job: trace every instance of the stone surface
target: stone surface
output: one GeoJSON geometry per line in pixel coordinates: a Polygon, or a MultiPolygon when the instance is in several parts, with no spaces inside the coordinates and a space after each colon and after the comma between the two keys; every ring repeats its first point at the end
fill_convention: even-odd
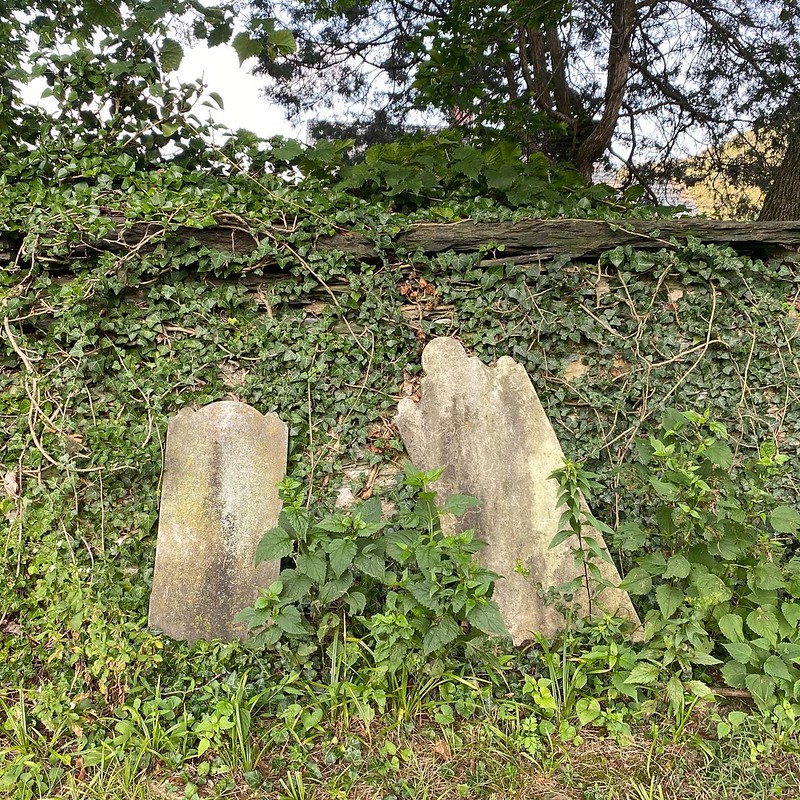
{"type": "MultiPolygon", "coordinates": [[[[536,585],[555,586],[571,581],[577,573],[571,549],[578,542],[574,538],[551,550],[548,546],[558,530],[560,511],[556,508],[557,484],[547,476],[564,464],[562,449],[525,370],[510,357],[502,357],[492,369],[470,356],[456,340],[447,337],[432,340],[421,355],[424,372],[420,401],[400,400],[396,422],[413,464],[424,470],[442,467],[445,471],[435,487],[441,498],[454,493],[473,495],[482,503],[457,522],[458,529],[472,528],[490,545],[479,554],[482,565],[504,577],[496,583],[494,596],[516,644],[526,640],[536,631],[551,636],[563,628],[563,617],[551,606],[545,606],[538,595],[536,585]],[[530,573],[526,577],[514,571],[518,562],[530,573]]],[[[599,607],[621,613],[639,622],[626,592],[609,588],[598,599],[599,607]]],[[[620,578],[613,565],[602,563],[605,577],[617,584],[620,578]]],[[[586,591],[575,596],[585,610],[586,591]]],[[[591,532],[602,544],[599,532],[591,532]]]]}
{"type": "Polygon", "coordinates": [[[169,421],[167,436],[154,578],[149,610],[149,625],[172,637],[189,641],[219,639],[229,641],[246,636],[246,626],[232,622],[235,615],[255,600],[260,588],[270,585],[278,576],[279,562],[268,562],[256,567],[253,555],[264,532],[276,526],[281,504],[276,487],[285,475],[288,437],[287,427],[273,412],[265,416],[244,403],[223,400],[194,411],[184,409],[169,421]]]}

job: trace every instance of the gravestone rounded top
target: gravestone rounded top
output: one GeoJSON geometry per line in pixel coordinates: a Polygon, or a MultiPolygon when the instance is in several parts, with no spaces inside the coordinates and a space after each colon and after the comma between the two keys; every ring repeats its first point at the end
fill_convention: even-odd
{"type": "Polygon", "coordinates": [[[455,361],[467,358],[466,351],[460,342],[450,337],[442,337],[431,340],[425,347],[422,354],[422,366],[426,373],[436,372],[451,365],[455,361]]]}
{"type": "Polygon", "coordinates": [[[211,418],[223,423],[228,420],[241,419],[243,415],[247,415],[257,418],[263,418],[263,415],[255,408],[245,403],[234,400],[225,400],[221,401],[216,401],[196,410],[188,409],[183,409],[178,413],[183,414],[190,413],[194,415],[196,422],[204,418],[211,418]]]}

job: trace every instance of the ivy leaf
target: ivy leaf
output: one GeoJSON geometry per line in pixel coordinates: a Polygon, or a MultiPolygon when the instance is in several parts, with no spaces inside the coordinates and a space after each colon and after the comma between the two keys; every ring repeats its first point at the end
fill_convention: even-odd
{"type": "Polygon", "coordinates": [[[718,626],[721,633],[731,642],[740,642],[744,641],[743,622],[742,617],[737,614],[726,614],[719,619],[718,626]]]}
{"type": "Polygon", "coordinates": [[[312,629],[310,625],[295,606],[283,606],[275,619],[274,624],[284,632],[290,635],[303,635],[312,633],[312,629]]]}
{"type": "Polygon", "coordinates": [[[761,636],[768,640],[774,646],[777,640],[778,627],[778,619],[769,606],[760,606],[748,614],[746,621],[747,625],[757,636],[761,636]]]}
{"type": "Polygon", "coordinates": [[[257,546],[255,556],[255,562],[257,565],[269,560],[277,560],[289,555],[293,551],[294,542],[289,533],[280,527],[276,527],[267,532],[262,538],[257,546]]]}
{"type": "Polygon", "coordinates": [[[461,635],[462,631],[457,622],[451,616],[446,616],[437,622],[433,622],[423,638],[423,656],[427,656],[432,653],[444,647],[454,641],[461,635]]]}
{"type": "Polygon", "coordinates": [[[770,523],[775,531],[779,533],[792,534],[800,532],[800,512],[786,505],[774,508],[770,515],[770,523]]]}
{"type": "Polygon", "coordinates": [[[502,637],[509,637],[510,635],[507,629],[497,606],[492,600],[488,602],[476,604],[473,608],[467,615],[467,621],[472,625],[487,634],[502,637]]]}
{"type": "Polygon", "coordinates": [[[664,619],[669,619],[682,604],[684,597],[683,592],[678,589],[667,584],[662,584],[656,588],[656,598],[659,608],[664,619]]]}
{"type": "Polygon", "coordinates": [[[329,554],[330,560],[330,568],[333,575],[338,578],[352,563],[357,552],[357,546],[354,541],[347,539],[335,539],[326,544],[326,549],[329,554]]]}

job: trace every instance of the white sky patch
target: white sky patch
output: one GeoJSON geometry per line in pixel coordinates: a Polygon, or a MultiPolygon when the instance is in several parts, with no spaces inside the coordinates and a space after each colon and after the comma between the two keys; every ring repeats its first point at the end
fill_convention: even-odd
{"type": "Polygon", "coordinates": [[[256,63],[256,59],[248,59],[240,66],[235,50],[230,45],[219,45],[209,49],[204,42],[195,42],[190,50],[184,42],[185,55],[177,73],[180,80],[187,82],[201,78],[207,86],[207,92],[216,92],[223,98],[224,109],[205,106],[195,108],[195,112],[199,117],[206,113],[214,121],[220,123],[233,130],[245,128],[265,138],[279,135],[291,138],[305,139],[305,125],[292,125],[287,119],[284,111],[264,98],[261,91],[267,79],[250,74],[256,63]]]}

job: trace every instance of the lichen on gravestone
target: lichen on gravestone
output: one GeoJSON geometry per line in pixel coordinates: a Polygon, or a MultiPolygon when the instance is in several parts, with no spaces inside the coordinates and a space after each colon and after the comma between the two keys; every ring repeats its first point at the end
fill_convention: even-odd
{"type": "MultiPolygon", "coordinates": [[[[579,575],[572,552],[578,543],[575,536],[551,549],[549,545],[558,531],[561,512],[557,507],[558,483],[548,476],[564,464],[564,456],[557,438],[525,370],[510,357],[501,357],[493,368],[485,365],[476,357],[469,357],[457,340],[447,337],[432,340],[421,355],[424,372],[419,403],[409,399],[400,400],[396,422],[412,462],[423,471],[443,467],[443,474],[434,487],[441,497],[459,493],[475,496],[481,503],[458,521],[457,529],[475,528],[477,536],[489,544],[479,555],[480,565],[503,576],[495,586],[494,597],[516,644],[540,633],[550,637],[563,629],[564,619],[553,605],[545,605],[537,590],[537,583],[546,588],[566,584],[579,575]]],[[[627,593],[611,587],[600,594],[594,605],[639,622],[627,593]]],[[[613,563],[599,562],[604,577],[615,586],[621,580],[613,563]]],[[[585,589],[576,595],[577,610],[589,608],[585,589]]],[[[592,536],[605,548],[601,533],[592,530],[592,536]]]]}
{"type": "Polygon", "coordinates": [[[254,602],[260,589],[271,584],[279,574],[278,561],[255,565],[256,546],[265,532],[276,526],[281,507],[277,486],[286,472],[288,429],[275,413],[264,415],[245,403],[221,400],[195,411],[185,408],[168,422],[154,578],[149,607],[149,625],[173,638],[190,641],[217,639],[229,641],[246,637],[246,626],[233,620],[236,614],[254,602]]]}

